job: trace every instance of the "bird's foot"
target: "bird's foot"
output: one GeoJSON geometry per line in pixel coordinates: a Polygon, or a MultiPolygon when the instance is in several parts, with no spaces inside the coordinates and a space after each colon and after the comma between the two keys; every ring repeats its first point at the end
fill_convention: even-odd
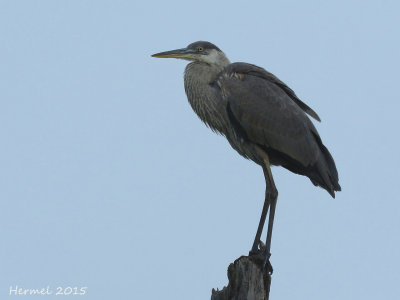
{"type": "Polygon", "coordinates": [[[261,240],[258,249],[252,249],[249,253],[249,257],[250,257],[257,263],[262,266],[262,269],[266,271],[268,275],[272,275],[273,271],[273,268],[270,262],[270,259],[271,253],[267,253],[266,250],[264,243],[261,240]]]}

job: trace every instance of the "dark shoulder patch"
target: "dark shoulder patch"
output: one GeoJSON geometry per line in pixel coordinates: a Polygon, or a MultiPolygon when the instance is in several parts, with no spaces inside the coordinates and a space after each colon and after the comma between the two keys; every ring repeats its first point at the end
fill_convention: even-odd
{"type": "Polygon", "coordinates": [[[234,115],[232,111],[230,103],[228,101],[226,109],[227,111],[228,117],[235,132],[239,139],[240,138],[241,138],[247,141],[248,139],[247,133],[246,132],[234,115]]]}

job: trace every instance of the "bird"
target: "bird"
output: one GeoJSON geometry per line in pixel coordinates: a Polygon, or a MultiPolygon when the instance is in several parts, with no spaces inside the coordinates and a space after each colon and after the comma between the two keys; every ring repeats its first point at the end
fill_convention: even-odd
{"type": "Polygon", "coordinates": [[[223,51],[215,45],[206,41],[197,41],[184,48],[156,53],[151,57],[162,58],[175,58],[189,61],[184,71],[184,86],[188,101],[196,114],[211,130],[225,136],[232,148],[245,158],[250,160],[262,167],[266,184],[264,204],[255,237],[249,256],[262,256],[263,268],[271,275],[273,270],[270,259],[272,233],[278,194],[271,171],[271,166],[280,166],[294,173],[308,177],[313,184],[324,189],[334,198],[337,191],[341,191],[337,170],[334,160],[309,117],[321,122],[317,113],[297,97],[294,91],[274,75],[263,68],[252,64],[241,62],[231,63],[223,51]],[[269,212],[267,235],[265,245],[261,241],[261,235],[269,212]]]}

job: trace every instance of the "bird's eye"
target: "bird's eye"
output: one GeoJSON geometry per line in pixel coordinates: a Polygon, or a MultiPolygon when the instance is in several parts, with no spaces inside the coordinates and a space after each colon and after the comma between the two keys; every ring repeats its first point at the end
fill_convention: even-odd
{"type": "Polygon", "coordinates": [[[200,52],[204,51],[203,50],[203,47],[199,47],[201,46],[197,47],[197,51],[200,52]]]}

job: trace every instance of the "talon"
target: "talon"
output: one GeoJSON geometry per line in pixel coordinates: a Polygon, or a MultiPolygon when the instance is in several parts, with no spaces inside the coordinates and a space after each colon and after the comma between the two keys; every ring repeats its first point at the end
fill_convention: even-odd
{"type": "Polygon", "coordinates": [[[260,240],[260,245],[259,249],[255,250],[253,250],[253,249],[249,251],[249,257],[252,257],[254,261],[258,263],[262,268],[264,270],[269,274],[267,275],[272,275],[273,271],[273,268],[270,262],[270,259],[271,253],[266,254],[264,245],[260,240]]]}
{"type": "Polygon", "coordinates": [[[265,248],[266,248],[264,243],[260,240],[259,243],[259,249],[261,250],[265,250],[265,248]]]}
{"type": "Polygon", "coordinates": [[[266,272],[270,275],[274,274],[273,273],[273,268],[270,262],[270,259],[271,253],[267,254],[269,255],[266,255],[263,266],[263,269],[267,271],[266,272]]]}

